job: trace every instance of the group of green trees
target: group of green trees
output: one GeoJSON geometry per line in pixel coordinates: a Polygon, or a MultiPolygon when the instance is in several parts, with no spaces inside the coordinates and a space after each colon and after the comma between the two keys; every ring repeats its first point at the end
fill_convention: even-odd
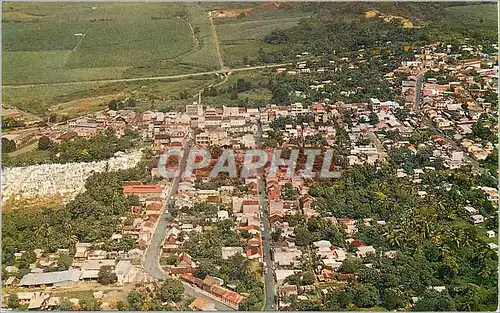
{"type": "Polygon", "coordinates": [[[282,190],[284,200],[298,200],[299,196],[298,192],[295,189],[291,183],[285,183],[285,185],[283,187],[283,192],[282,190]]]}
{"type": "Polygon", "coordinates": [[[417,151],[416,153],[412,151],[405,147],[400,148],[391,149],[389,153],[391,165],[396,168],[400,168],[404,169],[408,173],[412,173],[414,169],[427,167],[442,168],[442,160],[437,157],[433,157],[431,149],[417,151]]]}
{"type": "MultiPolygon", "coordinates": [[[[182,300],[182,295],[184,291],[184,288],[182,284],[179,280],[171,278],[166,278],[158,287],[156,291],[133,291],[128,294],[126,304],[120,301],[116,304],[116,308],[120,311],[130,310],[131,311],[169,311],[173,310],[172,303],[176,303],[182,300]]],[[[187,307],[182,307],[184,311],[187,307]]]]}
{"type": "Polygon", "coordinates": [[[125,151],[132,148],[138,144],[138,136],[137,132],[130,130],[125,130],[125,135],[119,138],[110,127],[96,136],[89,139],[78,137],[72,140],[64,140],[60,143],[56,143],[46,136],[42,136],[39,140],[38,149],[46,152],[42,158],[30,158],[31,155],[15,157],[10,158],[5,156],[2,160],[5,166],[22,166],[43,163],[55,163],[86,162],[97,161],[110,158],[118,151],[125,151]]]}
{"type": "MultiPolygon", "coordinates": [[[[370,256],[363,261],[353,258],[346,259],[340,269],[340,273],[357,274],[360,278],[348,282],[344,287],[331,292],[323,299],[323,303],[314,300],[300,301],[293,296],[285,300],[298,310],[317,310],[324,309],[334,311],[383,306],[386,310],[401,309],[414,302],[411,297],[419,297],[413,309],[417,311],[474,311],[495,309],[497,301],[497,268],[498,262],[495,252],[487,247],[484,238],[473,225],[466,222],[468,216],[463,207],[467,204],[479,209],[481,214],[489,217],[494,212],[494,208],[481,191],[476,190],[477,180],[467,169],[455,171],[437,170],[425,175],[421,185],[428,186],[429,199],[418,198],[410,182],[396,181],[392,170],[383,168],[378,171],[371,167],[365,166],[348,169],[339,181],[328,183],[316,183],[310,190],[316,198],[316,205],[323,215],[348,216],[359,219],[366,217],[384,218],[387,223],[379,225],[373,222],[371,226],[359,225],[355,238],[375,247],[378,252],[397,250],[394,259],[378,254],[370,256]],[[445,286],[447,290],[440,292],[429,289],[433,286],[445,286]],[[337,206],[347,205],[352,209],[344,211],[337,206]],[[364,207],[370,211],[355,210],[354,207],[364,207]],[[454,188],[448,190],[443,187],[453,183],[454,188]],[[372,263],[371,269],[362,263],[372,263]],[[343,190],[336,189],[343,185],[343,190]]],[[[334,230],[330,222],[321,218],[314,218],[305,223],[305,218],[300,216],[289,216],[285,218],[296,230],[296,245],[308,246],[315,240],[325,239],[340,247],[346,247],[343,229],[334,230]]],[[[305,284],[303,275],[290,278],[289,284],[305,284]]],[[[494,218],[486,224],[486,228],[496,228],[498,222],[494,218]]],[[[348,251],[356,251],[350,245],[348,251]]]]}
{"type": "MultiPolygon", "coordinates": [[[[391,52],[390,59],[386,59],[382,56],[378,55],[366,54],[363,58],[363,62],[356,62],[355,68],[344,62],[339,62],[340,58],[336,56],[330,57],[324,56],[322,61],[317,61],[313,64],[309,64],[313,71],[317,68],[323,67],[329,69],[325,72],[308,75],[298,75],[294,76],[278,74],[273,77],[267,86],[272,94],[271,102],[277,104],[286,104],[295,101],[310,103],[320,101],[322,101],[327,98],[331,101],[343,101],[347,103],[366,102],[371,98],[378,98],[382,100],[392,100],[395,96],[389,82],[383,79],[383,74],[391,71],[397,68],[402,60],[406,57],[401,50],[397,50],[391,52]],[[316,90],[309,87],[311,85],[317,84],[318,81],[329,81],[332,83],[326,83],[321,90],[316,90]],[[306,95],[306,99],[298,98],[294,96],[294,91],[299,91],[306,95]],[[328,63],[330,60],[334,61],[338,64],[333,65],[328,63]],[[341,93],[342,91],[349,92],[349,94],[341,93]],[[333,69],[338,67],[340,70],[333,69]]],[[[350,60],[356,60],[357,55],[354,55],[350,60]]]]}
{"type": "MultiPolygon", "coordinates": [[[[214,224],[214,230],[205,231],[204,233],[191,233],[188,240],[183,245],[183,249],[196,260],[200,262],[200,269],[205,268],[207,273],[211,273],[218,263],[222,261],[222,255],[221,248],[225,246],[239,246],[244,247],[245,244],[241,235],[235,228],[235,222],[231,219],[225,219],[214,224]],[[214,264],[214,268],[210,266],[214,264]]],[[[203,271],[199,274],[203,276],[203,271]]]]}
{"type": "Polygon", "coordinates": [[[181,209],[182,212],[190,215],[205,218],[213,218],[217,216],[217,213],[219,209],[217,205],[209,203],[201,202],[199,202],[189,207],[185,207],[181,209]]]}
{"type": "Polygon", "coordinates": [[[228,282],[236,284],[236,292],[249,294],[245,300],[240,305],[240,310],[247,311],[259,311],[262,307],[264,295],[263,284],[261,280],[261,270],[260,263],[256,260],[250,260],[238,253],[227,260],[223,261],[218,276],[228,282]]]}
{"type": "Polygon", "coordinates": [[[284,219],[288,222],[290,226],[295,227],[295,245],[302,247],[306,247],[312,244],[313,242],[321,240],[328,240],[334,245],[342,246],[346,237],[344,230],[338,226],[334,225],[329,221],[319,217],[315,217],[308,219],[304,215],[299,214],[295,215],[286,215],[284,219]]]}
{"type": "Polygon", "coordinates": [[[437,72],[431,71],[429,71],[424,74],[424,81],[426,81],[430,78],[436,79],[438,84],[447,84],[451,82],[457,81],[457,80],[453,72],[449,70],[441,70],[437,72]]]}
{"type": "Polygon", "coordinates": [[[387,42],[396,44],[424,42],[429,39],[425,29],[405,29],[400,26],[382,22],[376,19],[372,20],[365,20],[357,18],[340,20],[336,17],[325,15],[323,11],[318,11],[316,16],[308,18],[303,18],[297,26],[285,30],[276,29],[262,39],[267,44],[282,46],[281,50],[275,49],[270,53],[261,49],[256,60],[262,63],[279,62],[294,57],[298,53],[306,51],[313,55],[333,55],[341,53],[348,53],[362,49],[368,49],[378,47],[387,42]]]}
{"type": "MultiPolygon", "coordinates": [[[[496,307],[496,298],[497,292],[494,282],[496,277],[486,278],[487,282],[479,283],[485,275],[466,268],[472,264],[478,265],[483,256],[477,255],[472,262],[466,262],[459,266],[464,266],[463,273],[450,275],[448,266],[450,251],[443,255],[439,249],[431,245],[425,245],[422,250],[415,253],[403,252],[398,252],[393,259],[382,256],[372,256],[368,261],[373,264],[373,268],[368,268],[362,264],[347,271],[359,274],[359,279],[350,281],[341,289],[330,293],[326,296],[325,303],[327,309],[333,311],[360,308],[371,308],[377,306],[381,306],[388,310],[401,309],[411,303],[415,304],[413,311],[475,311],[490,310],[496,307]],[[431,286],[445,286],[446,290],[440,292],[433,290],[431,286]],[[418,297],[417,301],[411,298],[418,297]]],[[[460,258],[459,263],[465,262],[460,258]]]]}
{"type": "Polygon", "coordinates": [[[108,104],[109,111],[110,110],[115,110],[113,111],[126,109],[128,108],[132,108],[136,106],[137,102],[136,100],[132,99],[127,99],[125,100],[111,100],[108,104]]]}
{"type": "Polygon", "coordinates": [[[480,139],[478,140],[485,143],[489,142],[494,144],[498,139],[496,134],[492,131],[491,127],[495,124],[497,124],[497,121],[490,121],[486,114],[482,114],[476,123],[472,127],[472,133],[467,137],[471,137],[471,139],[475,140],[480,139]]]}
{"type": "Polygon", "coordinates": [[[291,125],[293,129],[297,126],[303,126],[303,124],[308,124],[313,122],[314,118],[312,114],[308,114],[306,115],[302,115],[295,117],[286,116],[282,116],[271,122],[270,125],[271,128],[277,131],[282,130],[284,130],[286,125],[291,125]]]}
{"type": "Polygon", "coordinates": [[[15,141],[14,140],[10,140],[7,138],[3,137],[2,140],[2,152],[3,154],[8,153],[15,151],[17,146],[15,141]]]}
{"type": "Polygon", "coordinates": [[[9,129],[14,128],[23,127],[27,124],[23,121],[15,118],[9,117],[3,117],[2,115],[1,121],[2,129],[9,129]]]}

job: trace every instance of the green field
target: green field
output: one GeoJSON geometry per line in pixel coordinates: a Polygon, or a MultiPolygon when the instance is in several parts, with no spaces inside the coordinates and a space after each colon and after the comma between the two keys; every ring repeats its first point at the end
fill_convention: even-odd
{"type": "Polygon", "coordinates": [[[201,70],[215,69],[217,65],[212,40],[206,27],[208,20],[206,13],[196,5],[187,5],[179,3],[23,3],[3,3],[3,83],[7,85],[14,84],[29,84],[155,76],[156,75],[173,75],[197,72],[201,70]],[[194,36],[193,31],[197,26],[200,30],[198,39],[194,36]]]}
{"type": "Polygon", "coordinates": [[[169,3],[4,3],[2,15],[2,61],[3,67],[2,78],[5,85],[54,84],[24,88],[4,88],[2,95],[4,103],[29,112],[45,114],[50,107],[80,99],[87,99],[91,104],[100,103],[101,99],[89,99],[107,95],[136,92],[141,95],[148,89],[148,94],[170,99],[178,97],[180,91],[185,90],[193,94],[200,88],[215,81],[215,77],[174,81],[119,83],[91,82],[99,80],[187,74],[218,69],[218,65],[209,21],[205,8],[197,4],[169,3]],[[61,82],[84,82],[72,85],[56,85],[61,82]]]}

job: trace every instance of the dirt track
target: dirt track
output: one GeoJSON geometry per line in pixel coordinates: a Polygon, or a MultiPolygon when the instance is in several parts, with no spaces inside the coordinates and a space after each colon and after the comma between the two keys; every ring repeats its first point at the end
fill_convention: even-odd
{"type": "Polygon", "coordinates": [[[212,34],[213,39],[215,47],[215,51],[218,61],[219,65],[219,69],[223,70],[224,68],[224,66],[222,56],[220,50],[220,44],[219,39],[216,28],[213,22],[213,19],[210,11],[208,15],[210,21],[212,34]]]}

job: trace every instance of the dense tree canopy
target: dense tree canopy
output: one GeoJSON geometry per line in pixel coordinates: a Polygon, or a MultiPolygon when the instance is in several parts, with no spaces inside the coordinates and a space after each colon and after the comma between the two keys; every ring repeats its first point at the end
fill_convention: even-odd
{"type": "Polygon", "coordinates": [[[104,266],[100,268],[98,275],[98,282],[103,285],[107,285],[116,283],[117,279],[117,275],[113,272],[113,270],[111,266],[104,266]]]}
{"type": "Polygon", "coordinates": [[[157,297],[163,302],[178,302],[181,298],[182,293],[183,295],[184,289],[184,288],[182,284],[179,280],[171,278],[166,278],[161,285],[158,291],[157,297]]]}

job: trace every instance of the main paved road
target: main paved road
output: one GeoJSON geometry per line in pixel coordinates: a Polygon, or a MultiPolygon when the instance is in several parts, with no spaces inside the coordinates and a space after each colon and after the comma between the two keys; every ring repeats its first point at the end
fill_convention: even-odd
{"type": "Polygon", "coordinates": [[[88,83],[108,83],[125,82],[144,81],[159,80],[178,79],[199,76],[217,74],[224,74],[229,72],[233,72],[246,71],[260,69],[271,68],[290,65],[294,63],[289,62],[287,63],[271,64],[239,68],[229,68],[206,72],[200,72],[196,73],[188,74],[165,76],[142,77],[136,78],[113,79],[103,80],[91,80],[68,82],[53,83],[39,84],[15,85],[5,85],[1,87],[6,88],[17,89],[22,88],[28,88],[40,86],[46,86],[69,85],[81,84],[88,83]]]}
{"type": "MultiPolygon", "coordinates": [[[[163,280],[167,277],[161,268],[159,262],[162,244],[163,243],[167,225],[167,219],[170,215],[170,209],[172,209],[174,205],[174,199],[177,191],[181,176],[185,169],[187,159],[191,145],[191,141],[188,141],[184,147],[184,154],[180,164],[180,170],[179,175],[175,177],[168,197],[164,213],[159,220],[156,228],[145,256],[144,267],[145,271],[154,278],[159,280],[163,280]]],[[[232,311],[233,309],[207,296],[188,284],[183,282],[184,288],[184,294],[197,298],[201,298],[209,301],[215,304],[216,309],[219,311],[232,311]]]]}
{"type": "MultiPolygon", "coordinates": [[[[263,176],[263,171],[261,171],[258,181],[259,200],[261,207],[263,227],[262,237],[263,247],[263,253],[264,263],[267,267],[267,271],[264,275],[265,287],[266,290],[264,311],[275,310],[275,301],[274,278],[273,262],[271,257],[270,232],[270,228],[268,216],[268,209],[265,188],[265,180],[263,176]]],[[[259,122],[258,129],[258,149],[262,149],[262,128],[259,122]]]]}
{"type": "Polygon", "coordinates": [[[161,254],[161,249],[165,234],[167,225],[167,218],[170,214],[170,210],[174,207],[174,200],[182,174],[185,169],[186,163],[190,148],[191,142],[189,141],[185,143],[183,157],[180,163],[180,170],[179,175],[174,178],[166,203],[164,214],[159,218],[157,226],[146,253],[144,264],[144,268],[146,272],[156,279],[164,280],[166,276],[159,263],[159,259],[161,254]]]}

